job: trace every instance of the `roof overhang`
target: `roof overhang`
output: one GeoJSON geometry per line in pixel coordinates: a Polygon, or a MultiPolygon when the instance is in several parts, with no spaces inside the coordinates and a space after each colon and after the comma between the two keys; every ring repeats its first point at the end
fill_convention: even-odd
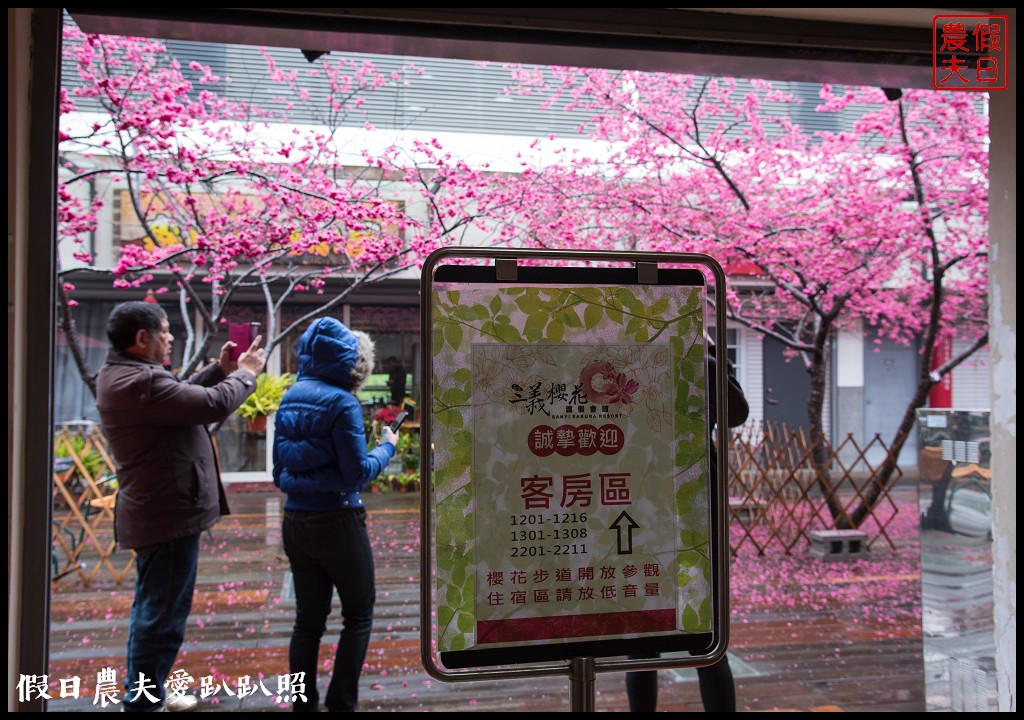
{"type": "Polygon", "coordinates": [[[774,9],[564,8],[537,9],[375,8],[268,8],[171,10],[158,7],[129,6],[120,8],[66,8],[85,32],[144,36],[171,39],[302,48],[313,53],[335,50],[382,54],[631,69],[808,82],[893,87],[932,87],[932,17],[952,10],[942,8],[801,10],[774,9]]]}

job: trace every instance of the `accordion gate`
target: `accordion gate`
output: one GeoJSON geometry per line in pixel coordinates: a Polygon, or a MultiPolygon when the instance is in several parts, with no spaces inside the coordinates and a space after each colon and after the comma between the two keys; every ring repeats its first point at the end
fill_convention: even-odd
{"type": "MultiPolygon", "coordinates": [[[[853,527],[849,521],[855,510],[865,503],[869,491],[879,490],[878,499],[858,528],[869,537],[868,547],[883,541],[895,547],[888,531],[897,514],[897,505],[866,457],[879,446],[888,457],[889,450],[877,435],[863,447],[850,435],[836,447],[826,443],[828,459],[824,470],[818,469],[812,459],[812,446],[804,430],[788,428],[785,424],[744,424],[731,434],[728,484],[731,553],[735,555],[746,545],[762,555],[771,550],[781,550],[787,555],[802,544],[810,544],[811,531],[853,527]],[[839,510],[834,518],[830,506],[839,510]]],[[[897,466],[895,480],[901,475],[897,466]]]]}

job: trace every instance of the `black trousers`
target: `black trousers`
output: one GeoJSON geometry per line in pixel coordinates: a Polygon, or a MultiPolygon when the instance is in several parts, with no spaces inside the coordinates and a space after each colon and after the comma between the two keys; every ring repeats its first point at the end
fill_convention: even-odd
{"type": "MultiPolygon", "coordinates": [[[[705,712],[736,712],[736,698],[734,680],[727,656],[723,656],[720,661],[710,666],[697,668],[701,697],[705,712]]],[[[631,712],[655,712],[657,708],[658,692],[658,684],[657,670],[626,672],[626,690],[631,712]]],[[[631,656],[632,659],[650,659],[658,656],[631,656]]]]}

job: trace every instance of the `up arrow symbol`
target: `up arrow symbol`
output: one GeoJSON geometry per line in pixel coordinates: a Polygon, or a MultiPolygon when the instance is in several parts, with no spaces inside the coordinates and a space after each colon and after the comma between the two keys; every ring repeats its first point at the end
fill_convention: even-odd
{"type": "Polygon", "coordinates": [[[627,511],[623,511],[609,527],[617,531],[618,554],[632,554],[632,531],[641,527],[628,515],[627,511]]]}

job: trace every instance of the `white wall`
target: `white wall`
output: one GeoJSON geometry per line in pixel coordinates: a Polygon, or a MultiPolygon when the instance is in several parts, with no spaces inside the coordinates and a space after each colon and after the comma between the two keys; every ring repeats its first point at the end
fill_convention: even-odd
{"type": "MultiPolygon", "coordinates": [[[[952,405],[954,409],[973,410],[990,410],[992,398],[990,355],[988,348],[983,348],[955,369],[952,374],[952,405]]],[[[966,343],[955,340],[953,350],[954,356],[966,350],[966,343]]]]}

